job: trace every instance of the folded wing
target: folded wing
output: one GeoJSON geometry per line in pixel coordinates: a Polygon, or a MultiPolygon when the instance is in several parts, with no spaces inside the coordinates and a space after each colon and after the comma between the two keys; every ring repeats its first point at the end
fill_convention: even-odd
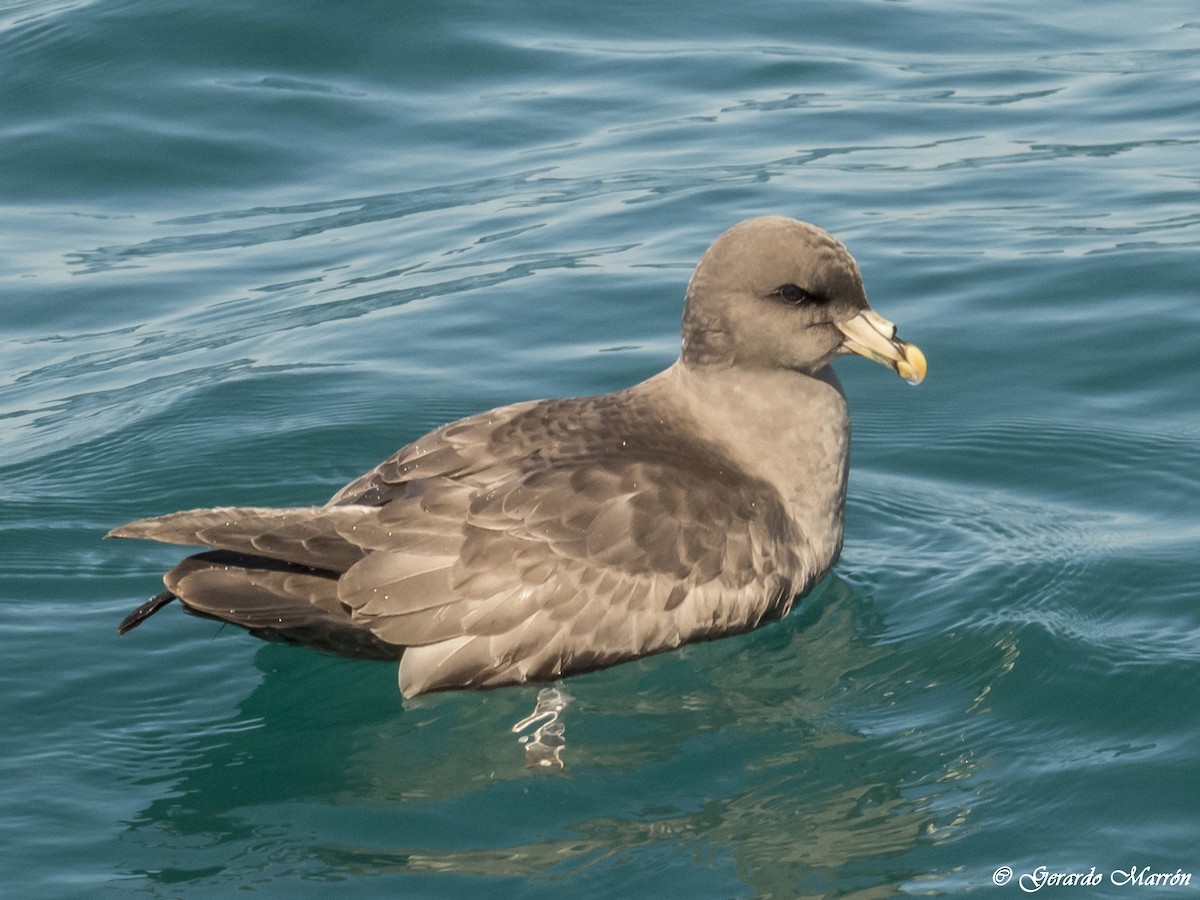
{"type": "MultiPolygon", "coordinates": [[[[166,586],[193,613],[239,624],[262,637],[306,644],[352,656],[400,659],[400,683],[405,694],[546,680],[748,629],[787,610],[794,593],[809,587],[794,555],[797,538],[774,488],[745,474],[709,444],[656,430],[650,423],[612,421],[606,430],[575,427],[586,409],[570,417],[552,401],[506,408],[444,426],[346,487],[322,507],[279,509],[233,507],[191,511],[130,523],[111,534],[213,548],[181,563],[165,575],[166,586]],[[562,433],[546,434],[547,421],[562,433]]],[[[133,616],[131,627],[161,606],[153,601],[133,616]]]]}

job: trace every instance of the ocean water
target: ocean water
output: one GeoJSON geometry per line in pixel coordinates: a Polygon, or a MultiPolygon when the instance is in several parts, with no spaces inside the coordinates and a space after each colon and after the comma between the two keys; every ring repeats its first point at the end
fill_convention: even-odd
{"type": "Polygon", "coordinates": [[[1058,894],[1127,897],[1150,889],[1121,882],[1130,872],[1200,877],[1200,15],[1194,3],[850,2],[682,3],[267,3],[244,0],[8,0],[0,3],[0,895],[24,898],[310,896],[377,897],[880,897],[901,894],[1020,896],[1036,873],[1096,872],[1102,883],[1058,894]],[[734,221],[769,212],[810,219],[841,237],[859,259],[873,304],[928,354],[930,378],[916,390],[864,360],[839,361],[855,424],[844,558],[834,573],[786,619],[755,632],[566,681],[564,769],[529,768],[511,725],[534,710],[535,687],[401,701],[393,667],[271,645],[170,609],[121,639],[115,623],[156,589],[179,549],[100,538],[125,520],[201,505],[310,505],[436,424],[511,400],[610,391],[656,372],[676,356],[683,285],[705,245],[734,221]]]}

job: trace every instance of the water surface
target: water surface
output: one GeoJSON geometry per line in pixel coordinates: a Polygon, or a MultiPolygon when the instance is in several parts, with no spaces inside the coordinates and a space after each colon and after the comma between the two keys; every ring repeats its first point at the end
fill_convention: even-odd
{"type": "MultiPolygon", "coordinates": [[[[4,729],[0,737],[0,892],[35,897],[284,895],[777,897],[991,891],[995,869],[1199,871],[1200,739],[1200,447],[1197,284],[1200,19],[1190,4],[876,2],[701,5],[652,0],[629,9],[562,3],[305,4],[27,0],[0,5],[0,626],[4,729]],[[845,552],[837,571],[784,621],[746,635],[570,680],[564,771],[528,770],[510,726],[534,709],[534,688],[400,701],[393,668],[274,646],[170,610],[121,640],[114,624],[153,591],[177,549],[99,539],[127,519],[201,505],[310,505],[434,425],[502,402],[614,390],[659,370],[675,357],[683,287],[698,255],[730,223],[765,212],[801,216],[837,233],[859,258],[873,304],[929,355],[930,379],[917,390],[860,359],[837,363],[856,421],[845,552]]],[[[1091,895],[1126,897],[1134,888],[1105,883],[1091,895]]]]}

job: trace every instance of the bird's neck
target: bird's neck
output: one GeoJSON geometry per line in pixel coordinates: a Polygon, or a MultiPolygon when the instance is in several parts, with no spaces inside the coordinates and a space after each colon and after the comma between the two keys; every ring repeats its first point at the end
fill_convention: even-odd
{"type": "Polygon", "coordinates": [[[804,560],[820,572],[837,560],[841,547],[850,429],[846,400],[837,377],[828,366],[813,376],[785,370],[754,370],[692,366],[679,361],[643,386],[666,397],[695,422],[697,433],[714,442],[744,470],[777,487],[804,546],[797,548],[804,560]]]}

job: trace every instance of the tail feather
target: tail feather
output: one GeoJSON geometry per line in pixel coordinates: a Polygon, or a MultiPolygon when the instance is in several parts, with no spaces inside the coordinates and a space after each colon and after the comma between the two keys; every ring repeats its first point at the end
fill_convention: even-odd
{"type": "Polygon", "coordinates": [[[165,591],[149,599],[134,610],[121,621],[117,627],[118,634],[123,635],[139,625],[166,605],[178,597],[170,591],[165,591]]]}
{"type": "Polygon", "coordinates": [[[118,633],[126,633],[173,600],[178,598],[186,611],[194,615],[237,625],[266,640],[301,645],[351,658],[399,660],[404,648],[385,641],[352,619],[350,610],[337,599],[338,572],[280,561],[272,558],[220,550],[189,556],[163,577],[169,589],[141,605],[122,621],[118,633]]]}

